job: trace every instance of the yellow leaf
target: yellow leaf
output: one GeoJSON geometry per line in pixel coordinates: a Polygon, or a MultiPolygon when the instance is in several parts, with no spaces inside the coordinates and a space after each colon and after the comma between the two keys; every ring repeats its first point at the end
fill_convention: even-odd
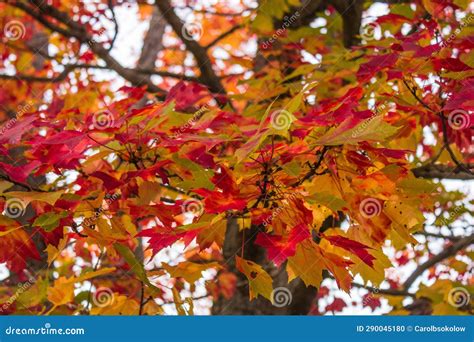
{"type": "Polygon", "coordinates": [[[138,191],[139,195],[138,204],[143,205],[149,205],[151,201],[152,202],[157,203],[160,201],[161,191],[161,187],[159,183],[148,181],[144,181],[139,187],[138,191]]]}
{"type": "Polygon", "coordinates": [[[116,268],[114,267],[106,267],[108,268],[103,268],[99,270],[91,272],[87,272],[87,273],[76,278],[72,278],[67,281],[70,281],[72,283],[81,282],[95,277],[100,276],[114,272],[116,268]]]}
{"type": "Polygon", "coordinates": [[[183,301],[182,302],[181,297],[179,291],[174,287],[173,286],[172,291],[173,297],[176,308],[178,315],[193,315],[193,309],[194,309],[192,300],[191,298],[187,298],[183,301]],[[184,306],[187,304],[188,307],[184,306]]]}
{"type": "Polygon", "coordinates": [[[386,255],[382,251],[373,249],[370,252],[371,255],[375,257],[372,268],[362,261],[354,254],[349,255],[354,262],[354,264],[351,269],[353,274],[359,273],[364,280],[365,281],[371,281],[373,285],[380,285],[385,279],[385,269],[391,268],[392,264],[386,255]]]}
{"type": "Polygon", "coordinates": [[[26,205],[33,201],[38,201],[45,202],[53,206],[59,198],[63,195],[64,191],[48,192],[23,192],[15,191],[13,192],[9,192],[4,195],[10,198],[18,198],[22,200],[26,205]]]}
{"type": "Polygon", "coordinates": [[[48,245],[45,250],[47,252],[48,258],[48,265],[52,265],[50,264],[56,259],[60,252],[59,253],[59,249],[52,245],[48,245]]]}
{"type": "Polygon", "coordinates": [[[163,262],[163,268],[169,273],[171,277],[175,278],[180,277],[184,279],[191,284],[198,280],[202,277],[202,271],[212,268],[219,269],[222,267],[216,262],[213,262],[205,264],[198,264],[191,262],[184,261],[186,262],[182,262],[175,266],[171,266],[163,262]]]}
{"type": "Polygon", "coordinates": [[[25,290],[19,294],[17,301],[19,306],[27,308],[36,306],[42,303],[47,296],[47,292],[49,281],[48,283],[48,279],[43,279],[40,277],[36,279],[32,279],[21,287],[25,290]]]}
{"type": "Polygon", "coordinates": [[[236,265],[237,269],[241,272],[248,278],[249,282],[249,288],[250,292],[249,296],[251,300],[258,297],[259,294],[271,301],[272,292],[273,288],[272,283],[272,279],[268,273],[259,265],[251,261],[243,259],[236,255],[236,265]]]}
{"type": "Polygon", "coordinates": [[[435,12],[436,6],[437,5],[432,2],[434,1],[428,0],[422,0],[423,7],[427,10],[427,12],[433,16],[434,15],[436,15],[436,10],[435,12]]]}
{"type": "Polygon", "coordinates": [[[61,277],[55,281],[53,287],[49,287],[47,291],[47,297],[50,302],[56,307],[62,305],[72,302],[74,298],[74,283],[69,281],[66,277],[61,277]]]}
{"type": "Polygon", "coordinates": [[[0,237],[2,237],[7,235],[23,227],[19,226],[14,228],[13,228],[6,231],[0,231],[0,237]]]}
{"type": "Polygon", "coordinates": [[[131,216],[127,215],[122,215],[121,220],[123,224],[125,229],[130,235],[135,236],[137,232],[137,230],[136,226],[133,222],[131,216]]]}
{"type": "Polygon", "coordinates": [[[225,235],[227,224],[227,220],[221,218],[221,220],[213,223],[213,222],[208,226],[201,230],[197,237],[197,241],[201,249],[204,249],[209,247],[215,242],[218,246],[222,247],[224,242],[225,235]]]}
{"type": "Polygon", "coordinates": [[[295,255],[288,259],[287,268],[289,282],[298,277],[304,282],[306,286],[312,286],[319,288],[322,281],[322,273],[324,265],[320,251],[315,244],[310,241],[304,241],[297,246],[295,255]]]}
{"type": "Polygon", "coordinates": [[[6,190],[13,186],[13,183],[12,183],[5,181],[1,181],[0,184],[0,194],[1,194],[6,190]]]}
{"type": "Polygon", "coordinates": [[[384,211],[387,216],[395,223],[404,227],[405,229],[410,230],[418,224],[423,222],[423,217],[419,210],[415,209],[417,208],[412,205],[408,205],[400,201],[389,200],[384,203],[384,211]]]}
{"type": "Polygon", "coordinates": [[[164,312],[161,306],[157,304],[154,300],[151,300],[146,303],[143,308],[143,314],[146,315],[160,315],[164,314],[164,312]]]}
{"type": "Polygon", "coordinates": [[[399,129],[390,125],[383,120],[382,116],[378,115],[370,118],[352,128],[346,128],[351,126],[350,120],[345,121],[335,128],[331,129],[318,140],[318,144],[323,145],[331,145],[329,146],[348,144],[356,144],[361,141],[384,141],[388,138],[396,134],[399,129]]]}
{"type": "Polygon", "coordinates": [[[113,300],[110,304],[103,307],[96,307],[91,310],[91,315],[137,315],[139,312],[139,304],[134,300],[122,295],[115,296],[114,293],[113,300]]]}
{"type": "MultiPolygon", "coordinates": [[[[393,307],[395,308],[399,308],[403,307],[403,303],[404,297],[402,296],[398,296],[392,295],[394,296],[388,295],[384,295],[383,297],[388,300],[388,304],[393,307]]],[[[406,313],[401,313],[404,314],[408,314],[406,313]]]]}

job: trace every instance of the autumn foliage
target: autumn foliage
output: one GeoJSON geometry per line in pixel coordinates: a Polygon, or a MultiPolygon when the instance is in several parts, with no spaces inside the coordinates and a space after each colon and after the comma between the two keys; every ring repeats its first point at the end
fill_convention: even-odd
{"type": "Polygon", "coordinates": [[[373,17],[372,2],[282,0],[222,2],[211,6],[205,1],[84,1],[11,1],[0,2],[0,22],[3,34],[0,52],[1,107],[0,150],[0,313],[5,314],[30,314],[153,315],[167,313],[192,314],[320,314],[344,311],[402,314],[473,314],[472,200],[463,192],[474,177],[474,18],[470,1],[454,0],[392,1],[373,17]],[[142,43],[125,36],[130,17],[148,27],[142,43]],[[126,57],[118,46],[128,39],[133,49],[126,57]]]}

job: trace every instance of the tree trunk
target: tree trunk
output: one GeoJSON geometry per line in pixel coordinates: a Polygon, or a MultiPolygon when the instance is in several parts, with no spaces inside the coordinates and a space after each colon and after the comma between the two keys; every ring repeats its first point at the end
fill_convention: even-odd
{"type": "Polygon", "coordinates": [[[237,286],[233,297],[228,300],[222,297],[214,302],[212,310],[212,315],[307,315],[310,311],[315,299],[317,292],[316,288],[312,287],[306,287],[300,279],[295,279],[289,285],[287,276],[285,263],[278,268],[268,261],[265,251],[263,248],[254,244],[255,239],[258,232],[258,228],[254,226],[243,233],[239,232],[239,228],[236,219],[229,219],[228,221],[226,234],[223,251],[224,258],[227,262],[228,271],[233,272],[237,277],[237,286]],[[235,255],[242,255],[242,240],[244,237],[244,246],[243,257],[264,266],[262,267],[273,277],[273,289],[286,288],[289,292],[289,297],[285,292],[281,292],[282,296],[286,297],[281,301],[278,300],[278,290],[275,291],[275,305],[261,296],[249,302],[249,290],[247,277],[236,269],[235,260],[235,255]]]}

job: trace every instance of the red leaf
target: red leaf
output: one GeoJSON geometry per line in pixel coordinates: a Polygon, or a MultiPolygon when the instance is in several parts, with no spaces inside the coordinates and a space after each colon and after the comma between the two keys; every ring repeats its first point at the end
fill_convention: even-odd
{"type": "Polygon", "coordinates": [[[232,172],[226,166],[222,165],[219,166],[220,170],[220,173],[216,173],[212,178],[211,181],[218,187],[226,192],[234,194],[238,194],[239,192],[238,186],[237,186],[235,178],[232,172]]]}
{"type": "Polygon", "coordinates": [[[0,166],[2,167],[3,171],[7,173],[7,174],[12,180],[17,181],[21,183],[24,183],[29,175],[31,174],[33,170],[41,164],[39,161],[33,161],[30,163],[25,165],[19,166],[14,166],[0,162],[0,166]]]}
{"type": "Polygon", "coordinates": [[[466,71],[472,68],[465,64],[463,62],[456,58],[447,58],[443,59],[438,59],[433,61],[433,64],[436,70],[439,71],[442,69],[447,69],[445,70],[459,72],[466,71]]]}
{"type": "Polygon", "coordinates": [[[31,128],[31,123],[37,119],[33,116],[29,116],[31,117],[26,118],[16,121],[9,121],[4,125],[0,131],[4,130],[3,134],[0,135],[0,143],[2,144],[7,142],[11,144],[15,144],[19,142],[21,136],[31,128]],[[13,126],[9,127],[12,122],[13,122],[13,126]]]}
{"type": "Polygon", "coordinates": [[[284,236],[274,236],[264,233],[259,233],[254,243],[267,249],[269,259],[273,261],[279,267],[287,258],[295,255],[297,244],[311,236],[307,225],[303,224],[299,224],[291,230],[290,235],[284,236]]]}
{"type": "Polygon", "coordinates": [[[335,312],[341,312],[347,305],[345,301],[343,299],[339,298],[336,297],[332,303],[326,306],[325,310],[326,312],[330,311],[335,312]]]}
{"type": "Polygon", "coordinates": [[[200,195],[205,197],[204,204],[205,212],[210,213],[220,213],[224,212],[228,210],[243,210],[247,205],[247,201],[243,199],[237,198],[231,194],[218,191],[211,191],[207,189],[197,189],[193,191],[200,195]]]}
{"type": "Polygon", "coordinates": [[[120,181],[116,179],[110,175],[101,171],[98,171],[91,174],[89,176],[97,178],[103,181],[103,184],[105,188],[109,191],[114,190],[124,184],[120,181]]]}
{"type": "Polygon", "coordinates": [[[363,296],[363,299],[362,303],[364,307],[370,307],[372,310],[373,311],[377,308],[381,306],[381,302],[379,298],[374,297],[372,293],[370,293],[370,292],[363,296]]]}
{"type": "Polygon", "coordinates": [[[144,237],[149,237],[149,247],[153,252],[155,254],[162,250],[162,249],[170,246],[176,242],[182,239],[186,246],[194,240],[199,232],[199,230],[194,230],[182,232],[177,231],[170,229],[165,229],[159,228],[157,229],[147,229],[142,232],[138,235],[144,237]]]}
{"type": "Polygon", "coordinates": [[[211,168],[211,169],[215,167],[215,163],[212,155],[208,153],[207,154],[206,148],[205,146],[201,146],[194,149],[187,153],[186,154],[187,157],[194,162],[206,168],[211,168]]]}
{"type": "Polygon", "coordinates": [[[206,88],[196,83],[186,83],[182,81],[172,87],[168,93],[166,100],[170,101],[174,100],[176,104],[176,110],[181,111],[186,109],[194,105],[198,101],[209,94],[206,88]]]}
{"type": "Polygon", "coordinates": [[[340,236],[327,236],[323,235],[332,245],[340,247],[349,251],[355,254],[365,263],[371,267],[373,267],[373,260],[375,260],[375,257],[368,253],[367,249],[370,249],[370,247],[356,241],[340,236]]]}
{"type": "Polygon", "coordinates": [[[398,60],[398,55],[394,53],[389,54],[381,55],[373,57],[366,63],[360,65],[357,75],[358,79],[367,79],[375,75],[379,71],[385,68],[393,66],[398,60]]]}

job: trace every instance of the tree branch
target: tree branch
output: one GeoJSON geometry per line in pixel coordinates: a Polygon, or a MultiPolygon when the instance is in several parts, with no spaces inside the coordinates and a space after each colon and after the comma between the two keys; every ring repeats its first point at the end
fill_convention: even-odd
{"type": "Polygon", "coordinates": [[[110,55],[108,50],[103,47],[100,43],[95,42],[92,36],[88,34],[83,25],[69,18],[67,14],[53,7],[46,4],[40,0],[32,0],[39,12],[32,8],[18,1],[16,1],[10,4],[20,9],[37,20],[51,30],[59,33],[69,38],[73,37],[77,39],[82,43],[88,43],[92,51],[104,61],[110,69],[112,69],[135,86],[147,85],[149,91],[155,93],[160,93],[159,97],[164,98],[166,92],[152,83],[148,77],[124,67],[114,58],[110,55]],[[39,13],[42,13],[55,19],[68,27],[68,31],[50,22],[43,16],[39,13]]]}
{"type": "Polygon", "coordinates": [[[474,235],[470,235],[459,240],[443,250],[442,252],[434,256],[419,266],[408,278],[403,285],[404,290],[408,290],[411,286],[426,270],[440,262],[450,257],[454,256],[458,252],[468,247],[474,243],[474,235]]]}
{"type": "Polygon", "coordinates": [[[242,25],[237,25],[226,31],[221,34],[203,48],[206,50],[207,50],[214,46],[215,45],[220,41],[243,27],[242,25]]]}
{"type": "MultiPolygon", "coordinates": [[[[444,165],[434,164],[436,165],[427,165],[416,168],[411,170],[416,177],[421,178],[434,179],[432,178],[447,179],[470,180],[474,180],[474,176],[472,173],[468,173],[463,170],[460,170],[459,167],[455,167],[444,165]]],[[[467,167],[473,167],[468,165],[467,167]]]]}
{"type": "Polygon", "coordinates": [[[188,37],[185,37],[185,31],[184,24],[176,14],[173,8],[168,0],[162,0],[155,2],[163,15],[175,32],[185,45],[187,49],[192,53],[196,60],[201,73],[200,78],[203,84],[207,85],[212,92],[219,94],[226,94],[226,92],[219,77],[214,72],[211,61],[206,51],[206,48],[201,46],[194,40],[188,37]]]}

